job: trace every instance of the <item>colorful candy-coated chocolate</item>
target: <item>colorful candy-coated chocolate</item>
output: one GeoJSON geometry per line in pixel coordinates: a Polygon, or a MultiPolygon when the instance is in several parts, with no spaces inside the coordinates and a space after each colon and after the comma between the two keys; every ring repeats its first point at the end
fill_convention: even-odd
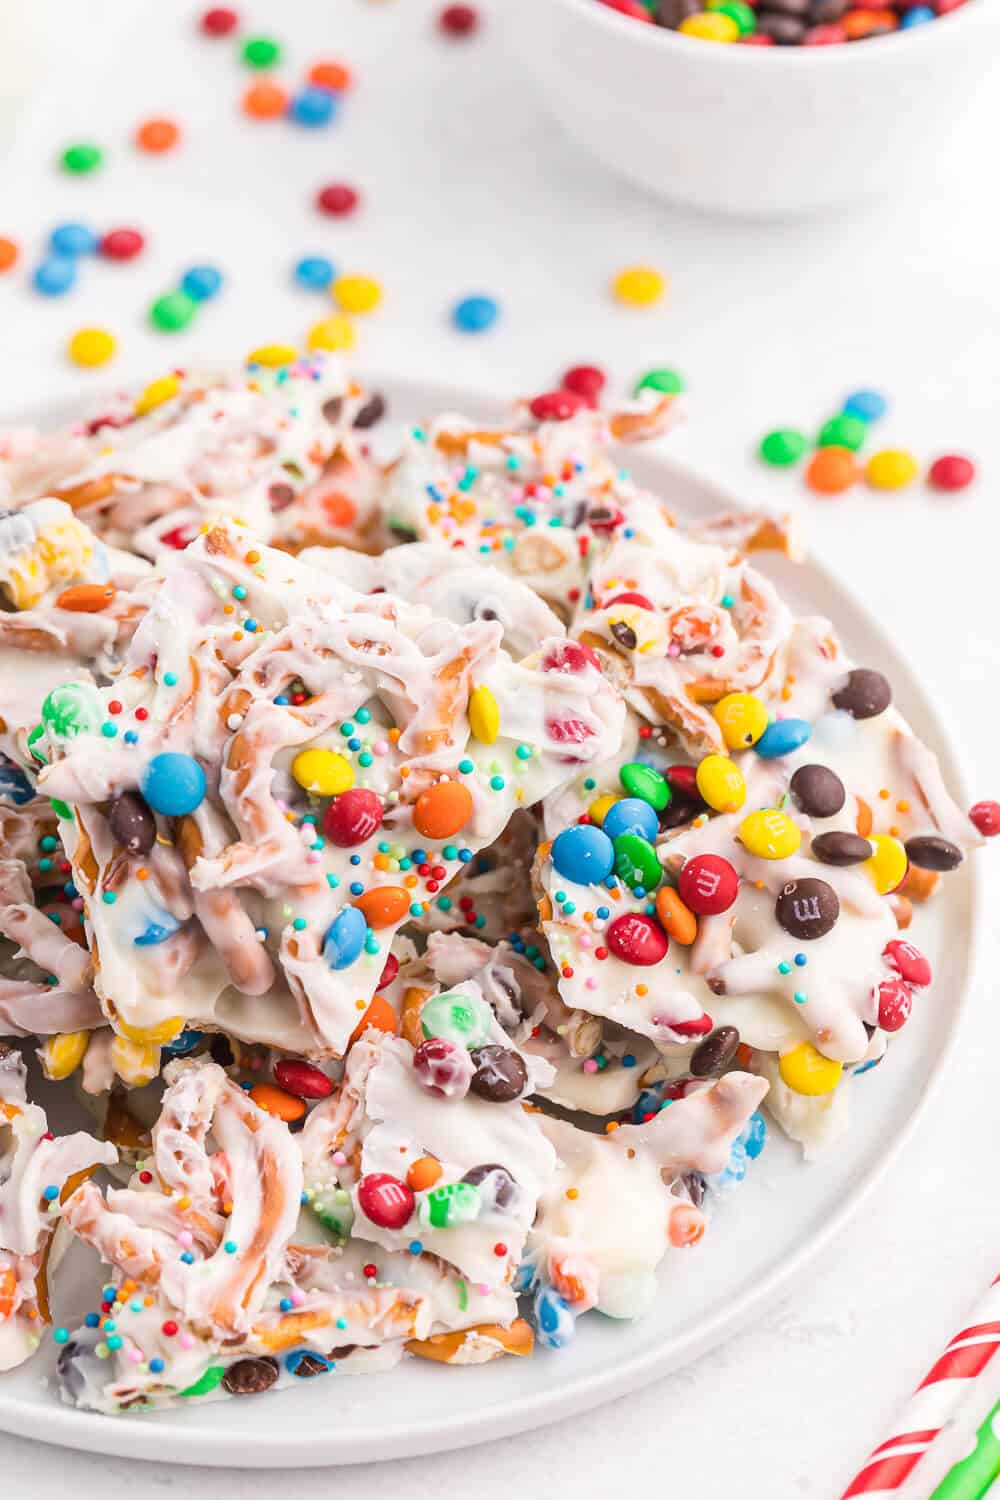
{"type": "Polygon", "coordinates": [[[324,960],[331,969],[337,971],[350,967],[360,955],[363,949],[368,930],[368,926],[363,913],[355,907],[348,907],[341,910],[330,924],[324,937],[322,952],[324,960]]]}
{"type": "Polygon", "coordinates": [[[776,809],[765,809],[750,814],[741,821],[738,836],[750,855],[767,859],[784,859],[797,852],[801,843],[801,831],[788,815],[776,809]]]}
{"type": "Polygon", "coordinates": [[[738,896],[739,878],[733,865],[722,856],[706,853],[693,856],[685,861],[678,878],[678,894],[688,909],[700,916],[716,915],[730,909],[738,896]]]}
{"type": "Polygon", "coordinates": [[[909,1018],[912,1008],[913,994],[907,984],[900,979],[884,981],[878,985],[877,1000],[878,1025],[882,1030],[891,1033],[900,1030],[909,1018]]]}
{"type": "Polygon", "coordinates": [[[469,1051],[464,1042],[454,1041],[440,1036],[425,1039],[416,1049],[413,1056],[414,1071],[423,1086],[434,1096],[449,1099],[462,1099],[468,1093],[475,1068],[469,1051]]]}
{"type": "Polygon", "coordinates": [[[905,878],[908,866],[908,860],[904,846],[898,839],[890,835],[873,834],[870,839],[875,851],[863,864],[880,895],[885,895],[895,890],[905,878]]]}
{"type": "Polygon", "coordinates": [[[827,446],[819,449],[813,456],[806,470],[805,481],[809,488],[820,494],[831,495],[842,493],[858,481],[860,471],[852,450],[838,446],[827,446]]]}
{"type": "Polygon", "coordinates": [[[969,813],[970,820],[981,835],[985,837],[993,837],[1000,833],[1000,802],[988,800],[984,800],[974,804],[969,813]]]}
{"type": "Polygon", "coordinates": [[[845,399],[842,409],[843,414],[857,418],[866,423],[871,423],[881,419],[886,413],[888,406],[887,398],[879,391],[868,389],[859,389],[849,394],[845,399]]]}
{"type": "Polygon", "coordinates": [[[914,945],[903,939],[894,939],[887,944],[883,952],[884,958],[906,983],[913,987],[924,988],[931,984],[932,974],[931,965],[927,959],[914,945]]]}
{"type": "Polygon", "coordinates": [[[203,13],[199,21],[199,27],[204,35],[216,38],[231,34],[239,24],[239,18],[236,11],[228,7],[212,7],[203,13]]]}
{"type": "Polygon", "coordinates": [[[685,382],[683,376],[675,370],[670,368],[657,368],[648,371],[640,377],[634,388],[634,394],[638,396],[645,390],[650,389],[663,394],[677,395],[683,393],[685,389],[685,382]]]}
{"type": "Polygon", "coordinates": [[[420,1012],[421,1027],[425,1038],[442,1038],[470,1049],[485,1045],[491,1032],[492,1012],[487,1004],[476,996],[455,992],[446,992],[426,1001],[420,1012]]]}
{"type": "Polygon", "coordinates": [[[164,295],[157,299],[150,308],[150,321],[157,330],[163,332],[180,332],[190,324],[196,313],[198,304],[185,292],[178,290],[164,295]]]}
{"type": "Polygon", "coordinates": [[[76,331],[70,338],[67,349],[70,360],[75,364],[84,368],[94,368],[104,365],[113,358],[117,348],[117,340],[107,329],[88,327],[76,331]]]}
{"type": "Polygon", "coordinates": [[[290,118],[304,127],[316,129],[326,126],[335,118],[338,107],[338,99],[336,94],[319,86],[309,85],[298,91],[291,100],[288,111],[290,118]]]}
{"type": "Polygon", "coordinates": [[[77,279],[77,264],[75,258],[62,255],[49,255],[34,271],[32,279],[34,289],[46,296],[59,296],[70,290],[77,279]]]}
{"type": "Polygon", "coordinates": [[[434,1156],[424,1156],[418,1158],[408,1166],[406,1177],[406,1183],[414,1193],[430,1191],[439,1181],[444,1172],[440,1162],[434,1156]]]}
{"type": "Polygon", "coordinates": [[[726,756],[711,754],[702,759],[696,770],[696,785],[699,796],[713,810],[723,813],[734,813],[742,807],[746,798],[746,784],[738,767],[726,756]]]}
{"type": "Polygon", "coordinates": [[[421,1202],[419,1212],[420,1223],[426,1227],[440,1229],[456,1228],[474,1221],[479,1215],[482,1205],[481,1195],[475,1185],[462,1181],[433,1188],[421,1202]]]}
{"type": "Polygon", "coordinates": [[[248,37],[241,46],[242,59],[246,65],[255,69],[271,68],[277,66],[281,59],[282,49],[280,43],[273,38],[264,36],[248,37]]]}
{"type": "Polygon", "coordinates": [[[662,875],[662,869],[655,849],[649,841],[639,835],[627,833],[614,838],[615,872],[624,883],[633,888],[640,888],[650,893],[659,885],[662,875]]]}
{"type": "Polygon", "coordinates": [[[740,39],[740,28],[737,22],[730,16],[717,11],[707,11],[696,13],[685,18],[676,29],[683,35],[702,40],[717,43],[733,43],[740,39]]]}
{"type": "Polygon", "coordinates": [[[529,404],[530,413],[539,422],[565,421],[574,417],[585,403],[582,397],[572,390],[562,389],[555,391],[545,392],[534,397],[529,404]]]}
{"type": "Polygon", "coordinates": [[[357,1190],[358,1205],[362,1213],[373,1223],[381,1228],[396,1230],[403,1228],[412,1217],[415,1206],[414,1194],[404,1181],[388,1173],[371,1173],[361,1178],[357,1190]]]}
{"type": "Polygon", "coordinates": [[[383,808],[380,798],[371,789],[352,787],[335,796],[328,806],[324,815],[324,833],[338,847],[353,847],[367,841],[381,825],[383,808]]]}
{"type": "Polygon", "coordinates": [[[551,858],[556,872],[564,879],[579,885],[600,885],[612,872],[615,861],[615,851],[613,843],[605,830],[591,825],[573,825],[559,834],[552,843],[551,858]]]}
{"type": "Polygon", "coordinates": [[[466,786],[459,782],[451,781],[440,781],[422,793],[414,804],[413,825],[417,832],[426,838],[438,841],[453,837],[465,827],[473,816],[474,806],[471,794],[466,786]]]}
{"type": "Polygon", "coordinates": [[[403,921],[409,911],[411,900],[409,891],[400,886],[387,885],[374,887],[357,898],[354,904],[362,913],[371,929],[378,930],[390,926],[394,926],[403,921]]]}
{"type": "Polygon", "coordinates": [[[123,227],[110,230],[100,239],[99,250],[102,257],[118,260],[130,260],[140,253],[145,243],[144,237],[139,231],[129,227],[123,227]]]}
{"type": "MultiPolygon", "coordinates": [[[[634,835],[650,843],[654,841],[659,830],[658,818],[655,811],[649,802],[638,797],[625,797],[611,802],[598,821],[604,832],[612,841],[626,834],[634,835]]],[[[589,815],[595,822],[592,810],[589,815]]]]}
{"type": "Polygon", "coordinates": [[[646,802],[657,812],[666,808],[671,799],[671,789],[665,777],[653,767],[637,762],[630,762],[620,767],[619,776],[621,784],[630,797],[634,797],[646,802]]]}
{"type": "Polygon", "coordinates": [[[721,731],[727,747],[732,750],[742,750],[757,743],[764,734],[768,726],[768,711],[764,703],[752,694],[742,693],[733,693],[725,696],[713,707],[712,714],[721,731]]]}
{"type": "Polygon", "coordinates": [[[57,226],[50,232],[49,243],[51,252],[56,255],[71,257],[94,253],[98,247],[98,236],[88,227],[78,222],[69,222],[57,226]]]}
{"type": "Polygon", "coordinates": [[[767,433],[761,441],[759,449],[760,456],[765,462],[778,467],[788,467],[798,462],[804,455],[809,445],[807,437],[798,430],[789,428],[779,428],[767,433]]]}
{"type": "Polygon", "coordinates": [[[301,258],[295,265],[293,271],[294,279],[299,285],[312,290],[327,290],[335,277],[335,267],[329,259],[323,256],[309,256],[301,258]]]}
{"type": "Polygon", "coordinates": [[[489,687],[484,684],[478,684],[469,696],[468,711],[469,726],[473,735],[481,744],[493,744],[498,737],[500,729],[500,717],[499,708],[495,696],[489,687]]]}
{"type": "Polygon", "coordinates": [[[87,683],[67,683],[51,690],[43,702],[41,710],[41,719],[49,734],[59,738],[70,738],[80,733],[97,733],[104,716],[103,704],[96,689],[87,683]]]}
{"type": "Polygon", "coordinates": [[[806,1096],[819,1097],[833,1092],[840,1082],[842,1075],[842,1064],[825,1057],[810,1042],[805,1041],[779,1057],[779,1074],[788,1087],[795,1092],[806,1096]]]}
{"type": "Polygon", "coordinates": [[[315,203],[321,213],[335,217],[343,217],[352,213],[357,209],[360,199],[358,191],[351,185],[341,182],[328,184],[321,188],[316,196],[315,203]]]}
{"type": "Polygon", "coordinates": [[[320,1068],[301,1059],[283,1058],[276,1063],[274,1069],[275,1079],[279,1086],[287,1092],[302,1099],[320,1099],[328,1097],[333,1088],[333,1083],[320,1068]]]}
{"type": "MultiPolygon", "coordinates": [[[[392,1006],[382,995],[375,994],[358,1024],[352,1033],[349,1042],[349,1048],[370,1028],[392,1035],[396,1034],[398,1019],[392,1006]]],[[[389,955],[391,959],[398,964],[393,955],[389,955]]]]}
{"type": "Polygon", "coordinates": [[[332,296],[343,312],[350,314],[362,314],[375,310],[381,299],[381,288],[378,282],[371,278],[361,275],[347,275],[336,278],[332,290],[332,296]]]}
{"type": "Polygon", "coordinates": [[[198,303],[214,298],[221,289],[224,281],[223,273],[215,266],[206,264],[191,267],[182,275],[181,290],[188,296],[198,303]]]}
{"type": "Polygon", "coordinates": [[[647,915],[639,913],[627,913],[615,918],[606,929],[605,938],[608,947],[613,954],[624,962],[636,966],[652,966],[662,961],[668,955],[669,941],[666,934],[657,922],[647,915]]]}
{"type": "Polygon", "coordinates": [[[597,406],[607,381],[604,371],[599,367],[587,364],[571,366],[563,375],[560,383],[562,387],[575,393],[590,405],[597,406]]]}
{"type": "Polygon", "coordinates": [[[266,1112],[273,1115],[287,1123],[291,1123],[303,1117],[306,1111],[305,1101],[284,1089],[268,1083],[258,1083],[251,1088],[250,1097],[257,1106],[266,1112]]]}
{"type": "Polygon", "coordinates": [[[697,936],[698,928],[696,915],[684,902],[678,891],[669,885],[664,885],[657,891],[655,903],[657,916],[669,938],[682,946],[690,946],[697,936]]]}
{"type": "Polygon", "coordinates": [[[828,420],[820,430],[817,447],[835,447],[855,452],[861,448],[867,436],[867,423],[856,415],[843,413],[828,420]]]}
{"type": "Polygon", "coordinates": [[[268,120],[282,118],[287,112],[290,97],[284,87],[270,79],[265,78],[253,82],[244,93],[241,106],[244,113],[252,119],[268,120]]]}
{"type": "Polygon", "coordinates": [[[458,330],[465,333],[481,333],[492,327],[497,320],[500,308],[494,298],[480,294],[463,298],[452,309],[452,321],[458,330]]]}
{"type": "Polygon", "coordinates": [[[557,1351],[567,1347],[575,1335],[575,1319],[569,1304],[551,1286],[541,1285],[535,1295],[533,1309],[537,1340],[542,1347],[557,1351]]]}
{"type": "Polygon", "coordinates": [[[812,732],[812,726],[805,720],[789,718],[775,721],[768,726],[754,747],[757,754],[766,759],[775,759],[792,753],[808,741],[812,732]]]}
{"type": "Polygon", "coordinates": [[[136,146],[141,150],[154,154],[161,154],[173,149],[180,139],[180,129],[174,121],[163,118],[155,118],[143,122],[137,127],[134,138],[136,146]]]}
{"type": "MultiPolygon", "coordinates": [[[[617,273],[613,281],[613,291],[617,300],[627,305],[636,306],[649,306],[658,302],[662,297],[666,289],[666,280],[662,273],[654,268],[646,266],[630,266],[617,273]]],[[[723,23],[728,23],[736,34],[735,23],[729,22],[727,18],[722,18],[723,23]]]]}
{"type": "Polygon", "coordinates": [[[914,456],[906,450],[896,449],[886,449],[873,454],[866,465],[865,475],[867,482],[871,487],[882,490],[894,490],[902,488],[914,482],[919,473],[919,466],[914,456]]]}
{"type": "Polygon", "coordinates": [[[297,754],[292,762],[291,770],[294,780],[306,791],[318,796],[333,797],[349,790],[354,784],[354,769],[350,762],[337,752],[321,748],[310,748],[297,754]]]}
{"type": "Polygon", "coordinates": [[[398,974],[400,965],[395,955],[390,952],[387,956],[376,989],[383,989],[392,983],[398,974]]]}
{"type": "Polygon", "coordinates": [[[55,608],[76,613],[98,613],[107,608],[115,597],[116,589],[111,584],[76,584],[62,591],[55,600],[55,608]]]}
{"type": "Polygon", "coordinates": [[[179,752],[161,752],[149,761],[142,773],[141,788],[144,799],[152,810],[167,816],[183,816],[194,811],[204,799],[206,792],[206,777],[201,765],[192,756],[179,752]]]}
{"type": "Polygon", "coordinates": [[[975,464],[964,455],[950,454],[939,457],[932,463],[928,472],[928,481],[931,487],[940,491],[951,492],[960,491],[972,483],[976,476],[975,464]]]}
{"type": "Polygon", "coordinates": [[[473,5],[460,3],[446,5],[441,11],[438,18],[439,29],[449,37],[461,39],[472,35],[477,29],[480,23],[479,13],[473,5]]]}

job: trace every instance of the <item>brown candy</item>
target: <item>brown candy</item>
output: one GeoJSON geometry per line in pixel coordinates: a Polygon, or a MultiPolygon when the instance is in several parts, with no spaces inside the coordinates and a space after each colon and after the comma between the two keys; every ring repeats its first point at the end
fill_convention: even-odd
{"type": "Polygon", "coordinates": [[[811,817],[820,818],[832,817],[842,809],[846,800],[846,793],[843,783],[833,770],[820,764],[809,764],[798,767],[791,779],[790,792],[793,800],[800,811],[811,817]]]}
{"type": "Polygon", "coordinates": [[[287,509],[295,502],[295,492],[292,486],[286,483],[277,482],[271,485],[268,492],[269,504],[271,511],[276,514],[287,509]]]}
{"type": "Polygon", "coordinates": [[[886,710],[892,701],[891,686],[883,674],[873,669],[857,668],[849,671],[846,683],[832,697],[833,704],[838,708],[847,712],[856,719],[863,720],[877,716],[886,710]]]}
{"type": "Polygon", "coordinates": [[[702,7],[698,0],[659,0],[654,13],[654,20],[657,25],[670,29],[677,30],[683,20],[700,11],[702,7]]]}
{"type": "Polygon", "coordinates": [[[276,1360],[266,1357],[249,1357],[237,1361],[227,1369],[222,1378],[222,1385],[229,1394],[236,1396],[250,1395],[264,1392],[274,1385],[278,1378],[279,1370],[276,1360]]]}
{"type": "Polygon", "coordinates": [[[818,939],[832,930],[839,916],[840,904],[837,894],[828,883],[819,879],[806,878],[786,884],[777,899],[775,909],[776,918],[781,927],[797,939],[807,941],[818,939]]]}
{"type": "Polygon", "coordinates": [[[505,1167],[495,1163],[489,1163],[476,1166],[465,1173],[461,1181],[478,1187],[488,1178],[492,1178],[491,1184],[493,1200],[498,1208],[503,1209],[509,1207],[514,1201],[517,1191],[516,1183],[505,1167]]]}
{"type": "Polygon", "coordinates": [[[706,1077],[722,1074],[735,1060],[740,1042],[740,1034],[735,1026],[725,1025],[716,1028],[705,1037],[692,1054],[688,1068],[694,1077],[706,1077]]]}
{"type": "Polygon", "coordinates": [[[812,0],[810,15],[811,22],[815,25],[824,24],[832,24],[838,22],[848,9],[848,0],[812,0]]]}
{"type": "Polygon", "coordinates": [[[769,11],[758,16],[757,31],[770,36],[777,45],[798,45],[805,34],[806,28],[805,22],[794,16],[769,11]]]}
{"type": "Polygon", "coordinates": [[[343,411],[343,399],[339,397],[331,397],[325,401],[321,409],[324,419],[333,426],[340,422],[343,411]]]}
{"type": "Polygon", "coordinates": [[[659,828],[661,832],[685,826],[701,813],[705,811],[705,804],[684,798],[675,792],[667,806],[658,813],[659,828]]]}
{"type": "Polygon", "coordinates": [[[527,1085],[527,1072],[524,1062],[516,1051],[497,1045],[487,1045],[472,1052],[471,1056],[476,1068],[470,1083],[470,1090],[480,1097],[491,1102],[510,1102],[520,1097],[527,1085]]]}
{"type": "Polygon", "coordinates": [[[904,843],[905,850],[910,864],[924,870],[937,871],[949,871],[955,869],[962,861],[964,857],[962,850],[952,842],[936,835],[925,835],[911,838],[904,843]]]}
{"type": "Polygon", "coordinates": [[[624,622],[616,621],[610,625],[611,633],[615,640],[626,650],[634,650],[637,644],[637,637],[635,631],[624,622]]]}
{"type": "Polygon", "coordinates": [[[154,846],[156,835],[156,825],[154,815],[138,792],[123,792],[113,801],[109,815],[109,822],[112,834],[118,843],[131,855],[148,854],[154,846]]]}
{"type": "Polygon", "coordinates": [[[375,425],[386,414],[387,404],[382,394],[376,393],[363,405],[354,418],[353,425],[355,429],[368,429],[375,425]]]}
{"type": "Polygon", "coordinates": [[[304,1351],[290,1368],[293,1375],[300,1378],[309,1378],[329,1372],[330,1363],[325,1359],[308,1351],[304,1351]]]}
{"type": "Polygon", "coordinates": [[[836,831],[822,834],[812,839],[811,848],[813,855],[822,862],[837,866],[850,866],[864,861],[871,857],[873,850],[870,841],[858,835],[844,831],[836,831]]]}

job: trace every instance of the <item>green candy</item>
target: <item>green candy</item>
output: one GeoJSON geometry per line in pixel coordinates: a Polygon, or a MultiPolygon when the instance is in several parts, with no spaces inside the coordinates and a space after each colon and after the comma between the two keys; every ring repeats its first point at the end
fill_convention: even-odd
{"type": "Polygon", "coordinates": [[[84,683],[67,683],[52,690],[43,702],[41,711],[42,721],[49,734],[56,738],[71,738],[80,733],[96,733],[104,718],[103,705],[95,687],[84,683]]]}
{"type": "Polygon", "coordinates": [[[685,389],[685,383],[683,377],[676,371],[669,368],[658,368],[646,372],[637,383],[634,389],[634,393],[637,397],[643,390],[650,389],[665,394],[675,395],[682,393],[685,389]]]}
{"type": "Polygon", "coordinates": [[[807,438],[796,429],[776,429],[766,434],[760,443],[759,452],[761,458],[770,465],[783,467],[792,465],[800,460],[809,446],[807,438]]]}
{"type": "Polygon", "coordinates": [[[247,66],[257,69],[263,69],[276,66],[281,57],[281,45],[271,37],[251,37],[242,44],[242,59],[247,66]]]}
{"type": "Polygon", "coordinates": [[[446,992],[428,1001],[423,1007],[420,1014],[422,1031],[426,1039],[440,1038],[470,1049],[480,1047],[487,1042],[491,1030],[492,1012],[483,1000],[456,992],[446,992]]]}
{"type": "Polygon", "coordinates": [[[653,768],[637,762],[630,762],[621,767],[619,777],[622,785],[628,794],[646,802],[657,811],[661,811],[667,807],[671,800],[671,789],[665,778],[653,768]]]}
{"type": "Polygon", "coordinates": [[[102,149],[91,143],[75,143],[65,149],[61,157],[61,164],[66,171],[80,175],[89,173],[97,169],[102,164],[103,156],[102,149]]]}
{"type": "Polygon", "coordinates": [[[349,1237],[355,1217],[353,1205],[349,1194],[342,1187],[316,1189],[309,1194],[307,1200],[308,1206],[320,1224],[339,1240],[345,1240],[349,1237]]]}
{"type": "Polygon", "coordinates": [[[741,36],[751,34],[756,30],[757,22],[754,10],[742,0],[707,0],[707,10],[727,15],[737,24],[741,36]]]}
{"type": "Polygon", "coordinates": [[[197,303],[183,291],[175,291],[162,296],[153,303],[150,312],[150,320],[156,329],[163,332],[180,332],[190,324],[197,310],[197,303]]]}
{"type": "Polygon", "coordinates": [[[440,1229],[458,1227],[471,1222],[477,1218],[481,1207],[481,1194],[475,1185],[463,1182],[456,1182],[432,1190],[420,1203],[419,1218],[422,1226],[440,1229]]]}
{"type": "Polygon", "coordinates": [[[615,861],[614,868],[617,875],[630,888],[641,887],[648,891],[654,890],[661,881],[662,871],[655,849],[648,841],[639,835],[627,833],[621,835],[614,840],[615,861]]]}
{"type": "Polygon", "coordinates": [[[819,434],[817,446],[822,447],[833,446],[842,447],[854,452],[861,448],[867,435],[867,423],[861,418],[848,414],[841,414],[832,418],[823,425],[819,434]]]}
{"type": "Polygon", "coordinates": [[[43,764],[48,764],[48,758],[41,749],[37,748],[38,743],[46,734],[45,726],[40,723],[31,730],[27,739],[28,748],[32,756],[43,764]]]}
{"type": "Polygon", "coordinates": [[[208,1394],[217,1388],[221,1382],[225,1373],[225,1366],[210,1366],[195,1383],[178,1393],[182,1397],[194,1397],[208,1394]]]}
{"type": "Polygon", "coordinates": [[[53,811],[59,819],[70,821],[73,820],[74,815],[71,807],[60,799],[52,798],[50,800],[53,811]]]}

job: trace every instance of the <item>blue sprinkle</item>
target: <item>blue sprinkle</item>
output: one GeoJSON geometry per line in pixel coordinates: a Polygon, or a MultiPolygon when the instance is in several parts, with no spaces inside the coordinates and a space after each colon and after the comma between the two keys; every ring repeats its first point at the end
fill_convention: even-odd
{"type": "Polygon", "coordinates": [[[90,1313],[86,1314],[84,1321],[86,1327],[91,1328],[98,1328],[100,1320],[98,1313],[90,1313]]]}
{"type": "Polygon", "coordinates": [[[129,730],[124,733],[123,738],[124,742],[131,745],[137,743],[139,738],[138,734],[133,730],[129,730]]]}
{"type": "Polygon", "coordinates": [[[157,1356],[153,1358],[149,1361],[149,1368],[151,1373],[158,1374],[163,1372],[165,1368],[165,1363],[163,1359],[157,1356]]]}
{"type": "Polygon", "coordinates": [[[43,1191],[43,1196],[45,1200],[50,1202],[56,1200],[59,1196],[59,1187],[54,1185],[47,1185],[43,1191]]]}
{"type": "Polygon", "coordinates": [[[793,1000],[799,1005],[806,1003],[807,997],[805,993],[800,991],[795,991],[793,994],[793,1000]]]}
{"type": "Polygon", "coordinates": [[[803,953],[797,953],[794,957],[794,962],[798,967],[802,967],[806,966],[808,961],[807,956],[803,953]]]}
{"type": "Polygon", "coordinates": [[[192,1252],[188,1251],[184,1251],[180,1256],[180,1260],[187,1265],[193,1264],[195,1258],[192,1252]]]}
{"type": "Polygon", "coordinates": [[[248,618],[243,621],[243,629],[249,633],[255,633],[258,628],[258,624],[256,620],[252,618],[248,618]]]}
{"type": "Polygon", "coordinates": [[[623,1056],[621,1060],[623,1067],[630,1068],[635,1067],[637,1063],[637,1059],[634,1055],[626,1053],[623,1056]]]}
{"type": "Polygon", "coordinates": [[[420,1255],[423,1251],[423,1243],[419,1240],[415,1239],[408,1244],[408,1250],[411,1255],[420,1255]]]}
{"type": "Polygon", "coordinates": [[[458,854],[458,861],[464,864],[469,863],[473,857],[472,851],[467,849],[461,849],[458,854]]]}
{"type": "Polygon", "coordinates": [[[123,1340],[120,1335],[115,1334],[105,1339],[109,1350],[116,1352],[123,1346],[123,1340]]]}
{"type": "Polygon", "coordinates": [[[163,681],[166,686],[174,686],[177,682],[177,675],[171,671],[164,672],[163,681]]]}

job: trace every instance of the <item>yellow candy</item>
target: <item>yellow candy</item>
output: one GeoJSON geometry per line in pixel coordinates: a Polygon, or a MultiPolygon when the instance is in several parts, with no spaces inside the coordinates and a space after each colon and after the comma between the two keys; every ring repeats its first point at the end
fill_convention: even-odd
{"type": "Polygon", "coordinates": [[[764,733],[768,724],[768,712],[763,702],[752,694],[735,693],[727,695],[716,704],[712,711],[728,748],[734,750],[746,749],[756,743],[764,733]]]}
{"type": "Polygon", "coordinates": [[[477,740],[484,744],[493,744],[499,735],[500,721],[499,708],[494,695],[487,686],[480,684],[471,693],[468,706],[468,715],[471,732],[477,740]]]}
{"type": "Polygon", "coordinates": [[[47,1038],[42,1047],[37,1051],[45,1076],[52,1081],[61,1081],[73,1074],[81,1064],[89,1045],[91,1034],[88,1030],[64,1033],[47,1038]]]}
{"type": "Polygon", "coordinates": [[[130,1087],[141,1087],[150,1082],[158,1075],[160,1051],[158,1046],[140,1044],[123,1036],[115,1035],[111,1048],[112,1061],[115,1071],[125,1084],[130,1087]]]}
{"type": "Polygon", "coordinates": [[[336,796],[352,787],[355,779],[354,771],[350,763],[338,753],[323,748],[315,748],[300,752],[292,762],[291,769],[294,779],[307,792],[326,797],[336,796]]]}
{"type": "Polygon", "coordinates": [[[905,487],[917,478],[919,471],[918,463],[912,454],[905,450],[889,450],[879,451],[871,456],[866,467],[866,480],[871,487],[882,490],[893,490],[905,487]]]}
{"type": "Polygon", "coordinates": [[[354,347],[356,340],[355,330],[347,318],[337,313],[313,325],[307,337],[307,346],[310,351],[320,351],[331,352],[341,350],[348,350],[354,347]]]}
{"type": "Polygon", "coordinates": [[[371,278],[358,275],[350,275],[337,278],[332,287],[332,296],[343,312],[358,314],[372,311],[381,301],[381,285],[371,278]]]}
{"type": "Polygon", "coordinates": [[[615,795],[607,794],[595,799],[588,808],[588,814],[593,824],[597,826],[602,826],[607,813],[614,804],[621,799],[615,795]]]}
{"type": "Polygon", "coordinates": [[[84,328],[77,331],[70,340],[68,347],[69,358],[76,364],[85,367],[97,367],[107,362],[114,356],[117,346],[114,336],[106,330],[98,328],[84,328]]]}
{"type": "Polygon", "coordinates": [[[626,267],[616,275],[613,282],[613,293],[619,301],[636,306],[648,306],[658,301],[665,291],[666,281],[662,274],[654,268],[643,266],[626,267]]]}
{"type": "Polygon", "coordinates": [[[185,1019],[180,1016],[173,1016],[151,1026],[139,1027],[126,1022],[119,1017],[117,1021],[117,1028],[124,1037],[137,1044],[144,1045],[150,1044],[159,1047],[175,1039],[185,1027],[185,1019]]]}
{"type": "Polygon", "coordinates": [[[821,1096],[833,1092],[839,1084],[842,1074],[842,1064],[828,1059],[806,1040],[779,1058],[779,1074],[788,1087],[798,1094],[809,1096],[821,1096]]]}
{"type": "Polygon", "coordinates": [[[298,356],[297,351],[293,346],[282,344],[261,346],[250,353],[247,358],[247,363],[273,368],[279,368],[295,362],[298,356]]]}
{"type": "Polygon", "coordinates": [[[725,43],[737,42],[740,34],[739,27],[731,17],[723,13],[711,12],[700,12],[683,19],[678,29],[683,34],[707,41],[725,43]]]}
{"type": "Polygon", "coordinates": [[[801,833],[798,827],[787,814],[775,809],[766,809],[752,813],[742,820],[739,831],[739,836],[744,846],[751,855],[767,859],[780,859],[788,857],[799,849],[801,842],[801,833]]]}
{"type": "Polygon", "coordinates": [[[134,413],[138,416],[143,415],[174,398],[181,389],[181,380],[175,375],[171,374],[153,381],[145,388],[134,404],[134,413]]]}
{"type": "Polygon", "coordinates": [[[875,847],[875,852],[863,865],[870,876],[879,894],[885,895],[896,889],[906,875],[908,864],[908,859],[903,845],[899,840],[889,835],[871,835],[870,841],[875,847]]]}
{"type": "Polygon", "coordinates": [[[706,757],[699,763],[696,773],[696,783],[699,794],[709,807],[718,812],[731,813],[738,811],[744,803],[746,796],[746,786],[741,772],[729,758],[715,754],[706,757]]]}

